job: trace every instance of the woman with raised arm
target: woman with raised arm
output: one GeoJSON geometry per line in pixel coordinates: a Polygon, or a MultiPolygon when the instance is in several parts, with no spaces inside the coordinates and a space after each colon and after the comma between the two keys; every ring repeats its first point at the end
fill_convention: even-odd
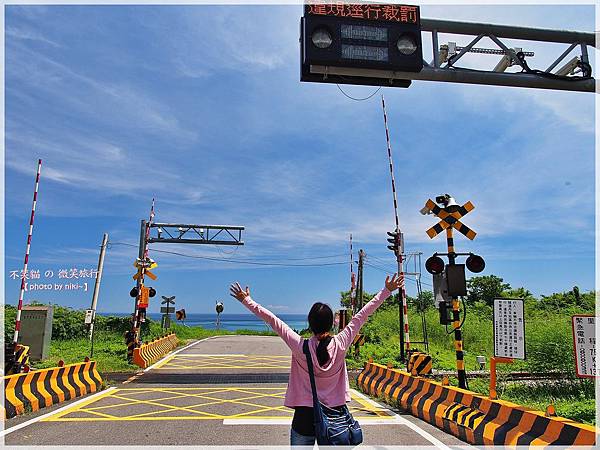
{"type": "MultiPolygon", "coordinates": [[[[309,350],[313,361],[317,362],[314,366],[314,372],[319,401],[328,407],[336,409],[342,408],[350,400],[348,377],[345,360],[345,355],[356,335],[368,318],[394,290],[404,286],[404,276],[395,274],[391,277],[386,277],[384,288],[355,315],[344,329],[334,336],[330,334],[334,318],[332,309],[328,305],[318,302],[312,306],[308,315],[309,328],[313,334],[309,341],[309,350]]],[[[270,325],[275,332],[282,338],[292,352],[291,369],[284,405],[295,410],[291,430],[291,445],[315,445],[315,435],[313,417],[313,400],[306,358],[303,352],[303,338],[270,311],[257,303],[251,298],[249,288],[242,289],[239,283],[234,283],[230,288],[232,296],[238,300],[253,313],[270,325]]]]}

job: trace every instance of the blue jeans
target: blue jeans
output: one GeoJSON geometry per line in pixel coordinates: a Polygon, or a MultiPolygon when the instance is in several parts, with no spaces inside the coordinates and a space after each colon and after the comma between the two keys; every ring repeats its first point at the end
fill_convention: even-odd
{"type": "Polygon", "coordinates": [[[291,446],[308,446],[313,447],[315,443],[315,436],[306,436],[302,435],[291,429],[290,440],[291,446]]]}

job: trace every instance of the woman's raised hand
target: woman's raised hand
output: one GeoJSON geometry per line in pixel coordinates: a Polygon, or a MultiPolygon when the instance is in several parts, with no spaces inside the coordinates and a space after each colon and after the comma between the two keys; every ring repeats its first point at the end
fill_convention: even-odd
{"type": "Polygon", "coordinates": [[[236,283],[231,285],[230,288],[230,295],[240,301],[243,301],[246,296],[250,296],[250,291],[248,286],[246,286],[245,290],[242,289],[238,281],[236,283]]]}
{"type": "Polygon", "coordinates": [[[399,276],[399,274],[395,273],[391,278],[387,275],[385,282],[385,287],[386,287],[388,291],[392,292],[395,290],[399,289],[400,287],[404,288],[404,275],[402,272],[399,276]]]}

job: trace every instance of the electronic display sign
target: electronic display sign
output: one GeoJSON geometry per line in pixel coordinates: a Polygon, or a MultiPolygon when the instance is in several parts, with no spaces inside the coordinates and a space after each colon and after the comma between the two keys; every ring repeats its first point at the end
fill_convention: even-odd
{"type": "Polygon", "coordinates": [[[311,0],[305,3],[305,14],[329,16],[370,20],[378,20],[405,23],[420,24],[419,6],[399,5],[393,5],[387,4],[383,5],[373,4],[346,4],[342,2],[336,2],[328,3],[311,0]]]}
{"type": "MultiPolygon", "coordinates": [[[[336,3],[309,2],[305,5],[304,16],[301,22],[301,47],[302,81],[341,82],[334,79],[324,80],[322,76],[311,74],[310,65],[417,72],[421,71],[423,64],[419,6],[402,5],[350,4],[336,3]]],[[[371,82],[360,82],[359,77],[353,77],[357,82],[351,84],[382,84],[382,79],[371,82]]],[[[409,86],[410,81],[397,80],[409,86]]]]}

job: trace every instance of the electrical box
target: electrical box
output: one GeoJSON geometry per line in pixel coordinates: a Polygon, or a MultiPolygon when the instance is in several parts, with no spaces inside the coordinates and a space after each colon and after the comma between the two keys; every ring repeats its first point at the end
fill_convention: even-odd
{"type": "Polygon", "coordinates": [[[21,317],[21,328],[18,339],[18,343],[29,346],[30,348],[30,360],[41,360],[48,357],[52,334],[53,310],[53,306],[23,306],[21,317]]]}
{"type": "Polygon", "coordinates": [[[95,311],[92,309],[87,309],[86,312],[84,322],[87,325],[91,324],[93,322],[95,315],[95,311]]]}
{"type": "Polygon", "coordinates": [[[452,264],[446,266],[446,275],[448,290],[448,295],[451,297],[467,296],[465,269],[465,264],[452,264]]]}
{"type": "Polygon", "coordinates": [[[446,279],[446,275],[445,271],[438,274],[433,274],[433,289],[435,302],[437,307],[439,308],[441,303],[450,302],[451,298],[448,294],[448,287],[446,279]]]}

